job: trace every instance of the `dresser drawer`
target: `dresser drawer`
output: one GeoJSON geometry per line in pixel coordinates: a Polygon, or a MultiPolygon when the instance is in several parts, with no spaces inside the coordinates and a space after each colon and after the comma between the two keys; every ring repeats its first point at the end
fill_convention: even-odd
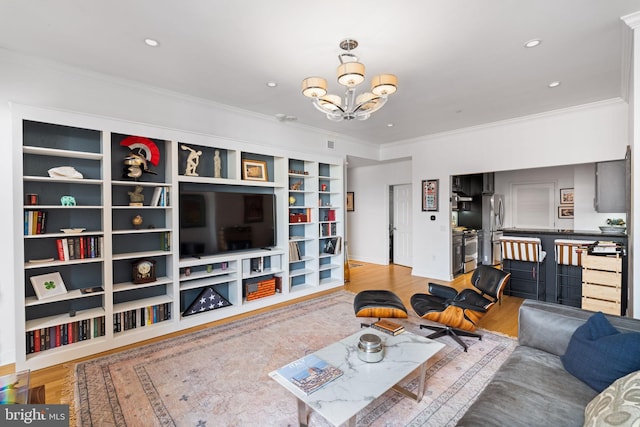
{"type": "Polygon", "coordinates": [[[602,270],[610,271],[618,273],[622,271],[622,260],[620,257],[608,256],[601,256],[587,255],[582,258],[582,264],[583,268],[602,270]]]}
{"type": "Polygon", "coordinates": [[[582,296],[586,297],[593,298],[610,301],[620,302],[621,298],[621,288],[617,287],[595,285],[593,284],[583,284],[582,289],[582,296]]]}
{"type": "Polygon", "coordinates": [[[618,287],[621,286],[621,282],[622,274],[620,273],[598,270],[585,269],[583,269],[582,280],[583,284],[586,283],[598,284],[606,286],[618,287]]]}
{"type": "Polygon", "coordinates": [[[620,304],[615,302],[583,297],[582,300],[582,309],[593,311],[601,311],[607,314],[620,315],[621,309],[620,304]]]}

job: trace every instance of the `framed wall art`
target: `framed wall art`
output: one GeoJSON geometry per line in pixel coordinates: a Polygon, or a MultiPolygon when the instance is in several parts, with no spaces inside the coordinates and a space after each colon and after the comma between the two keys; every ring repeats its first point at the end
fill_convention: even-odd
{"type": "Polygon", "coordinates": [[[433,212],[438,211],[438,203],[439,179],[433,179],[429,180],[422,180],[422,211],[426,211],[433,212]]]}
{"type": "Polygon", "coordinates": [[[574,218],[574,206],[572,205],[562,205],[558,207],[558,218],[565,219],[569,219],[574,218]]]}
{"type": "Polygon", "coordinates": [[[573,205],[574,203],[574,189],[572,188],[567,188],[563,189],[560,189],[560,204],[565,205],[573,205]]]}
{"type": "Polygon", "coordinates": [[[242,159],[242,179],[246,180],[257,181],[268,181],[267,170],[267,165],[265,161],[246,159],[242,159]]]}
{"type": "Polygon", "coordinates": [[[346,209],[348,212],[353,211],[354,211],[354,192],[347,192],[346,195],[346,209]]]}

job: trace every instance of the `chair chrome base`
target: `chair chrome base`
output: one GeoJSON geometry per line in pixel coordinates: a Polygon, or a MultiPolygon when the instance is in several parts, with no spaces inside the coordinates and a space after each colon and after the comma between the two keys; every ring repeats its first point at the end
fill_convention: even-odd
{"type": "Polygon", "coordinates": [[[435,332],[427,336],[427,338],[432,339],[447,335],[453,339],[464,348],[464,352],[467,352],[468,347],[460,337],[460,336],[464,336],[478,338],[480,341],[483,337],[479,334],[468,331],[457,329],[450,327],[443,327],[427,325],[420,325],[420,329],[426,328],[437,332],[435,332]]]}

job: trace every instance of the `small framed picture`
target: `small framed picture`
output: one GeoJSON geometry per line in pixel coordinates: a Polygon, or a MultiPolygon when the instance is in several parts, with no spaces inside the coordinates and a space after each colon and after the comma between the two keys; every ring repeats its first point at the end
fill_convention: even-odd
{"type": "Polygon", "coordinates": [[[346,197],[346,210],[349,212],[354,211],[354,192],[347,192],[346,197]]]}
{"type": "Polygon", "coordinates": [[[438,187],[439,179],[434,179],[430,180],[422,180],[422,211],[438,211],[438,187]]]}
{"type": "Polygon", "coordinates": [[[31,277],[30,279],[36,295],[38,299],[43,299],[67,293],[67,289],[59,272],[55,272],[31,277]]]}
{"type": "Polygon", "coordinates": [[[558,218],[567,219],[574,218],[574,206],[572,205],[562,205],[558,207],[558,218]]]}
{"type": "Polygon", "coordinates": [[[567,205],[573,205],[574,203],[574,189],[572,188],[566,188],[564,189],[560,189],[560,204],[567,205]]]}
{"type": "Polygon", "coordinates": [[[246,180],[257,181],[268,181],[267,170],[267,165],[265,161],[245,159],[242,159],[242,179],[246,180]]]}

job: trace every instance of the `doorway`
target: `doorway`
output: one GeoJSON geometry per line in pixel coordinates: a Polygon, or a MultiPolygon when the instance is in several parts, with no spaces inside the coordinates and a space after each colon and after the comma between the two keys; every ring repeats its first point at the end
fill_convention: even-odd
{"type": "Polygon", "coordinates": [[[402,184],[389,186],[389,261],[394,264],[412,267],[412,211],[411,184],[402,184]]]}

